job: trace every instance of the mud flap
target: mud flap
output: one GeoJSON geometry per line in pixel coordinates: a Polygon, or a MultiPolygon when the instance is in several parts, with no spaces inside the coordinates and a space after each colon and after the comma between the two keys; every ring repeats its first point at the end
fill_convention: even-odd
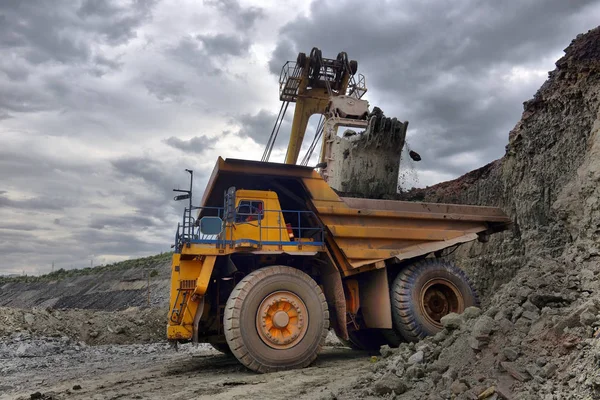
{"type": "Polygon", "coordinates": [[[386,268],[381,268],[362,274],[359,282],[360,288],[359,294],[362,314],[366,327],[370,328],[387,329],[392,329],[392,322],[391,303],[389,293],[389,286],[386,268]]]}
{"type": "Polygon", "coordinates": [[[203,297],[202,296],[197,307],[193,322],[193,328],[192,343],[197,345],[198,341],[198,330],[199,322],[203,314],[205,302],[205,298],[203,297]]]}
{"type": "Polygon", "coordinates": [[[331,263],[325,263],[322,267],[323,274],[322,274],[321,278],[323,286],[323,291],[329,306],[330,316],[330,325],[333,329],[338,337],[348,340],[348,333],[346,321],[346,301],[340,273],[331,263]]]}

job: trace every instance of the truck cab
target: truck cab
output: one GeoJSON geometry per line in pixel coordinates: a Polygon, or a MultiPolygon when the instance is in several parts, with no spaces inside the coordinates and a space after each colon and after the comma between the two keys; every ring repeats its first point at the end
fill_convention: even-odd
{"type": "Polygon", "coordinates": [[[289,223],[287,224],[283,215],[277,194],[273,191],[251,190],[240,189],[235,191],[235,215],[232,222],[226,225],[225,232],[225,236],[236,242],[240,243],[244,242],[258,246],[264,242],[269,243],[279,243],[288,242],[295,237],[288,232],[289,223]]]}

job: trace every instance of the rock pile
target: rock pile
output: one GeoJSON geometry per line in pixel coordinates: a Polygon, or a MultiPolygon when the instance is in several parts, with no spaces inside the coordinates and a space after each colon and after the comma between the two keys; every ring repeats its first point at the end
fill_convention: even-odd
{"type": "Polygon", "coordinates": [[[0,339],[20,335],[36,337],[63,337],[93,345],[102,344],[117,344],[146,343],[164,340],[166,321],[166,309],[139,308],[133,307],[123,311],[115,311],[111,312],[90,310],[37,308],[24,310],[20,309],[0,307],[0,339]]]}
{"type": "Polygon", "coordinates": [[[414,344],[403,344],[397,349],[384,348],[381,352],[383,359],[373,364],[373,372],[356,382],[353,388],[339,394],[338,398],[384,397],[402,399],[600,399],[600,27],[575,39],[533,99],[525,103],[523,117],[510,134],[506,157],[456,180],[405,194],[404,199],[494,205],[501,206],[514,220],[512,231],[492,236],[488,244],[473,243],[458,250],[455,255],[458,264],[465,266],[483,295],[483,310],[469,309],[462,316],[450,315],[444,318],[444,330],[435,336],[414,344]]]}

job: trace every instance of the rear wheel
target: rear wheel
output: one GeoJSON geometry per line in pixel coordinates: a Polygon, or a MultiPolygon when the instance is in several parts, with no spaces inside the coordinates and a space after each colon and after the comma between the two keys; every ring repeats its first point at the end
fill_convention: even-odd
{"type": "Polygon", "coordinates": [[[280,370],[306,367],[314,360],[325,341],[329,325],[329,315],[326,300],[320,288],[312,278],[303,272],[287,266],[272,266],[257,270],[249,274],[236,285],[227,302],[223,321],[227,342],[232,352],[239,361],[250,369],[262,373],[280,370]]]}
{"type": "Polygon", "coordinates": [[[468,306],[479,306],[479,300],[476,292],[468,277],[460,268],[448,261],[437,259],[424,259],[402,270],[393,282],[391,293],[393,322],[396,329],[408,341],[417,341],[427,336],[434,335],[442,329],[441,318],[450,313],[462,313],[468,306]]]}

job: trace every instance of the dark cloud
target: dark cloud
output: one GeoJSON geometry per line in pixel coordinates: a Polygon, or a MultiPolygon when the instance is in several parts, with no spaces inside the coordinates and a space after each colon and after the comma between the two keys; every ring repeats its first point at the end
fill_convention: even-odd
{"type": "MultiPolygon", "coordinates": [[[[86,72],[98,77],[119,68],[119,62],[103,53],[107,48],[123,45],[135,37],[140,25],[150,20],[154,1],[131,1],[42,2],[38,1],[0,1],[0,47],[4,53],[0,64],[0,78],[4,74],[8,79],[0,79],[0,115],[5,117],[17,113],[28,113],[60,109],[64,100],[59,101],[51,95],[60,96],[59,92],[45,93],[39,85],[45,83],[32,81],[31,74],[34,69],[41,76],[48,70],[62,68],[60,79],[63,86],[73,86],[73,79],[86,72]],[[66,74],[65,69],[73,68],[66,74]]],[[[48,86],[54,90],[58,86],[48,86]]]]}
{"type": "Polygon", "coordinates": [[[224,59],[228,57],[239,57],[247,54],[250,47],[251,43],[248,39],[236,35],[228,34],[215,34],[213,35],[197,35],[194,37],[188,36],[182,37],[176,45],[168,48],[166,54],[172,57],[191,68],[200,75],[217,76],[229,77],[225,76],[224,59]]]}
{"type": "MultiPolygon", "coordinates": [[[[163,1],[127,0],[42,2],[9,0],[0,2],[0,190],[0,271],[48,272],[53,260],[57,268],[89,266],[90,258],[98,263],[168,251],[184,205],[173,200],[173,188],[188,188],[189,178],[184,168],[194,169],[194,203],[198,203],[217,156],[258,159],[276,120],[277,79],[283,63],[316,46],[329,58],[344,50],[359,63],[359,72],[366,74],[371,104],[381,106],[387,115],[409,120],[409,144],[424,156],[417,168],[431,180],[451,178],[501,155],[508,131],[518,119],[522,102],[531,96],[544,77],[540,76],[575,35],[593,26],[600,7],[590,8],[590,2],[538,1],[516,2],[407,2],[314,1],[307,13],[303,7],[246,7],[237,0],[218,0],[172,4],[163,1]],[[270,60],[260,59],[267,49],[274,49],[270,60]],[[359,16],[347,22],[348,9],[359,16]],[[282,20],[291,21],[280,30],[282,20]]],[[[280,160],[285,152],[293,114],[292,104],[282,125],[272,160],[280,160]]],[[[312,117],[300,158],[311,140],[318,118],[312,117]]]]}
{"type": "Polygon", "coordinates": [[[201,42],[198,39],[190,37],[183,37],[176,45],[169,48],[166,53],[170,56],[191,68],[199,74],[213,76],[217,76],[222,74],[223,70],[215,64],[201,46],[201,42]]]}
{"type": "Polygon", "coordinates": [[[198,35],[197,38],[202,44],[205,51],[208,55],[213,55],[220,56],[224,55],[239,56],[244,55],[248,50],[250,46],[250,42],[248,38],[243,38],[235,35],[223,34],[218,34],[214,35],[198,35]]]}
{"type": "Polygon", "coordinates": [[[154,2],[146,1],[119,2],[115,1],[84,1],[78,9],[71,3],[52,3],[29,1],[2,1],[0,5],[0,45],[10,48],[12,54],[22,56],[33,64],[55,61],[63,63],[88,61],[93,53],[90,39],[99,40],[109,45],[120,45],[135,37],[136,28],[151,16],[151,10],[154,2]]]}
{"type": "MultiPolygon", "coordinates": [[[[262,109],[254,115],[246,114],[233,118],[232,122],[239,124],[240,128],[239,132],[241,136],[250,137],[260,144],[266,144],[272,131],[278,114],[262,109]]],[[[284,143],[289,135],[291,128],[291,124],[293,113],[293,109],[287,112],[279,132],[277,143],[280,145],[284,143]]]]}
{"type": "Polygon", "coordinates": [[[0,194],[0,207],[5,207],[26,210],[63,210],[67,207],[75,206],[76,202],[72,199],[67,197],[36,197],[23,199],[19,200],[11,199],[4,194],[0,194]]]}
{"type": "Polygon", "coordinates": [[[188,140],[183,140],[176,137],[170,137],[163,142],[174,148],[181,150],[185,152],[194,153],[202,153],[213,148],[213,146],[216,142],[216,138],[209,138],[203,135],[199,136],[196,136],[188,140]]]}
{"type": "Polygon", "coordinates": [[[236,28],[243,30],[247,30],[253,27],[254,23],[265,17],[265,12],[262,8],[256,7],[242,7],[238,0],[205,0],[204,3],[214,7],[225,17],[231,20],[235,24],[236,28]]]}
{"type": "Polygon", "coordinates": [[[571,3],[560,0],[519,2],[428,2],[410,1],[396,9],[381,1],[365,2],[346,0],[333,2],[313,2],[309,16],[300,16],[282,28],[269,64],[272,73],[278,75],[285,61],[294,60],[300,51],[308,54],[313,46],[320,47],[325,57],[335,58],[338,52],[346,51],[350,58],[359,60],[359,71],[366,75],[368,88],[378,100],[385,113],[409,121],[409,142],[424,158],[417,168],[447,176],[457,176],[502,155],[508,132],[519,119],[523,101],[531,97],[541,80],[519,77],[519,67],[524,71],[536,67],[543,58],[556,56],[576,34],[597,24],[589,7],[599,4],[593,0],[571,3]],[[361,17],[353,20],[352,29],[347,29],[347,21],[337,16],[349,9],[360,9],[361,17]],[[517,83],[510,82],[511,78],[523,80],[517,83]],[[548,21],[562,21],[555,25],[548,21]]]}
{"type": "Polygon", "coordinates": [[[147,184],[151,188],[160,190],[162,192],[170,191],[173,184],[172,176],[165,164],[158,160],[146,156],[140,157],[131,157],[127,156],[111,161],[112,166],[114,167],[118,175],[123,178],[133,180],[141,180],[147,184]]]}
{"type": "Polygon", "coordinates": [[[147,229],[156,227],[157,225],[164,226],[164,223],[157,223],[157,220],[148,215],[120,215],[116,216],[104,215],[92,216],[92,220],[88,226],[93,229],[104,229],[109,227],[127,231],[133,229],[147,229]]]}
{"type": "Polygon", "coordinates": [[[177,80],[161,77],[157,77],[152,80],[145,80],[144,84],[149,93],[153,94],[159,101],[172,101],[178,103],[182,102],[186,93],[186,86],[184,81],[177,80]]]}

